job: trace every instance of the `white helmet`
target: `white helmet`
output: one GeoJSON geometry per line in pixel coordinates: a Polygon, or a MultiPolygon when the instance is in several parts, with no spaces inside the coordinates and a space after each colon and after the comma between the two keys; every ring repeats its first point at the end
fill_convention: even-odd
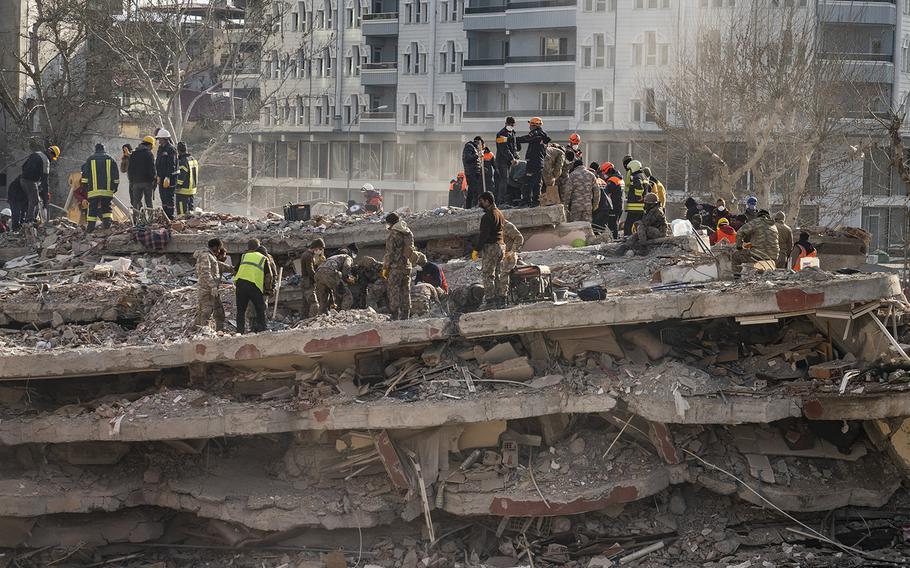
{"type": "Polygon", "coordinates": [[[171,138],[171,135],[168,130],[167,130],[163,128],[159,130],[155,136],[157,139],[171,138]]]}
{"type": "Polygon", "coordinates": [[[374,191],[374,187],[371,183],[366,183],[362,186],[361,190],[362,192],[373,191],[374,191]]]}
{"type": "Polygon", "coordinates": [[[2,210],[0,210],[0,216],[3,216],[12,217],[12,213],[10,208],[5,208],[2,210]]]}

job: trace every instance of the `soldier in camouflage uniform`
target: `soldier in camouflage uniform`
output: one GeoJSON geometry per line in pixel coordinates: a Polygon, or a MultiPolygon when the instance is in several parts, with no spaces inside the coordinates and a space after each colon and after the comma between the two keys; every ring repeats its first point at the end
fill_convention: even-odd
{"type": "Polygon", "coordinates": [[[419,254],[414,244],[414,237],[404,221],[399,218],[397,214],[391,212],[385,219],[389,233],[386,240],[385,256],[383,262],[383,276],[386,280],[387,292],[390,311],[393,320],[404,320],[410,318],[411,306],[410,286],[412,267],[412,262],[417,262],[419,254]]]}
{"type": "Polygon", "coordinates": [[[599,207],[600,201],[600,191],[596,181],[596,176],[579,160],[574,160],[574,153],[568,151],[567,156],[573,157],[573,161],[566,186],[563,202],[566,209],[568,221],[585,221],[591,223],[593,211],[599,207]]]}
{"type": "Polygon", "coordinates": [[[352,253],[346,249],[341,249],[339,253],[328,258],[316,271],[314,279],[316,284],[316,291],[320,314],[326,313],[333,308],[337,308],[337,289],[344,284],[353,284],[355,280],[352,275],[353,261],[352,253]]]}
{"type": "Polygon", "coordinates": [[[732,257],[732,265],[734,273],[741,274],[742,264],[763,261],[771,261],[776,264],[780,251],[778,230],[768,211],[760,210],[755,219],[745,224],[738,230],[736,238],[736,250],[732,257]]]}
{"type": "Polygon", "coordinates": [[[477,311],[483,302],[484,296],[484,289],[481,284],[475,283],[468,286],[453,288],[448,295],[448,311],[451,313],[469,313],[477,311]]]}
{"type": "Polygon", "coordinates": [[[357,282],[349,287],[352,295],[352,306],[356,309],[364,309],[370,306],[368,301],[370,290],[379,285],[385,294],[385,283],[382,277],[382,271],[383,265],[373,257],[369,256],[358,256],[354,261],[352,273],[357,282]]]}
{"type": "Polygon", "coordinates": [[[561,199],[562,193],[562,187],[559,182],[563,175],[565,167],[565,153],[562,147],[556,143],[549,143],[546,148],[542,172],[543,188],[552,196],[558,195],[561,199]],[[551,192],[554,187],[558,189],[555,193],[551,192]]]}
{"type": "Polygon", "coordinates": [[[500,278],[497,284],[498,288],[497,293],[499,297],[508,299],[509,283],[510,274],[517,264],[519,254],[524,243],[524,238],[522,234],[512,222],[506,220],[503,229],[503,235],[505,251],[501,265],[500,272],[500,278]]]}
{"type": "Polygon", "coordinates": [[[435,287],[427,283],[416,283],[411,288],[411,311],[413,315],[423,316],[428,314],[434,305],[436,305],[439,301],[438,291],[435,287]]]}
{"type": "Polygon", "coordinates": [[[644,203],[645,212],[641,220],[637,222],[637,228],[636,232],[630,240],[630,244],[642,244],[648,241],[661,238],[666,238],[669,234],[669,226],[663,210],[659,205],[659,201],[657,195],[653,193],[649,193],[644,196],[643,204],[644,203]]]}
{"type": "Polygon", "coordinates": [[[315,275],[318,268],[325,260],[324,254],[325,244],[322,238],[316,238],[301,255],[301,275],[300,285],[302,293],[302,300],[300,313],[302,319],[310,317],[315,317],[319,312],[319,305],[316,291],[315,275]]]}
{"type": "Polygon", "coordinates": [[[196,325],[203,328],[208,325],[212,317],[214,317],[216,331],[223,330],[225,319],[225,311],[219,293],[219,288],[222,273],[229,273],[233,271],[232,267],[222,260],[227,258],[221,239],[210,239],[207,244],[208,248],[195,251],[198,298],[196,325]]]}

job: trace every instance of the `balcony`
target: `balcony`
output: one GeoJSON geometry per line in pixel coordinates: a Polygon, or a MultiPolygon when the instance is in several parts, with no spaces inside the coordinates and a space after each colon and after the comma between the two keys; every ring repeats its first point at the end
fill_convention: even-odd
{"type": "Polygon", "coordinates": [[[826,60],[832,61],[843,66],[844,75],[854,81],[861,83],[884,83],[889,84],[894,81],[895,73],[892,54],[872,53],[856,53],[822,52],[819,57],[826,60]]]}
{"type": "Polygon", "coordinates": [[[384,63],[371,63],[363,64],[361,68],[361,83],[365,86],[393,86],[397,84],[397,62],[386,62],[384,63]]]}
{"type": "Polygon", "coordinates": [[[484,5],[466,7],[464,15],[464,31],[505,30],[508,17],[508,26],[510,30],[559,28],[576,26],[576,12],[577,0],[538,0],[534,1],[516,1],[492,3],[484,5]]]}
{"type": "Polygon", "coordinates": [[[498,83],[503,82],[505,59],[500,58],[496,59],[468,59],[463,62],[462,70],[463,82],[486,83],[498,83]]]}
{"type": "Polygon", "coordinates": [[[857,2],[838,0],[820,0],[817,8],[819,21],[827,23],[837,23],[851,25],[879,25],[894,26],[897,16],[897,8],[894,0],[880,0],[857,2]]]}
{"type": "Polygon", "coordinates": [[[856,61],[863,62],[893,62],[893,54],[881,53],[855,53],[833,52],[819,52],[819,58],[827,60],[834,60],[846,62],[852,62],[856,61]]]}
{"type": "Polygon", "coordinates": [[[381,13],[364,14],[362,20],[362,32],[363,36],[398,36],[398,12],[383,12],[381,13]]]}
{"type": "Polygon", "coordinates": [[[462,121],[465,132],[478,132],[495,131],[501,127],[505,116],[515,116],[517,121],[516,132],[519,136],[526,132],[526,121],[531,117],[538,116],[544,121],[544,130],[553,131],[562,131],[571,130],[577,126],[573,110],[536,110],[509,110],[487,111],[463,111],[462,121]]]}
{"type": "Polygon", "coordinates": [[[368,111],[362,113],[359,119],[359,131],[362,133],[387,133],[396,131],[396,111],[368,111]]]}
{"type": "Polygon", "coordinates": [[[534,83],[538,82],[549,83],[572,83],[575,79],[575,54],[558,54],[556,55],[514,56],[506,58],[478,58],[468,59],[463,62],[463,78],[464,82],[485,83],[534,83]]]}

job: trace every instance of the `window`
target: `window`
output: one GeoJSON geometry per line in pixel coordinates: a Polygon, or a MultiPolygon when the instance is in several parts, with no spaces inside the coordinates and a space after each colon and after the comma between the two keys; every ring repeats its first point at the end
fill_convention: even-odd
{"type": "Polygon", "coordinates": [[[446,124],[450,125],[460,123],[461,121],[461,104],[456,102],[454,94],[450,92],[443,95],[443,102],[438,105],[439,115],[437,118],[438,124],[446,124]]]}
{"type": "Polygon", "coordinates": [[[606,52],[605,41],[605,37],[603,33],[594,34],[594,59],[593,63],[595,68],[601,68],[605,67],[605,56],[606,52]]]}
{"type": "Polygon", "coordinates": [[[903,247],[903,238],[907,212],[903,207],[862,207],[862,228],[868,231],[871,235],[870,251],[899,249],[903,247]]]}
{"type": "Polygon", "coordinates": [[[542,92],[540,95],[540,110],[544,111],[549,110],[565,110],[566,92],[542,92]]]}
{"type": "Polygon", "coordinates": [[[464,1],[462,0],[451,0],[450,5],[451,10],[450,13],[450,21],[455,22],[461,21],[462,17],[464,1]]]}
{"type": "MultiPolygon", "coordinates": [[[[587,12],[603,12],[607,11],[608,0],[584,0],[583,10],[587,12]]],[[[615,0],[609,3],[611,3],[613,7],[613,10],[615,10],[615,0]]]]}
{"type": "Polygon", "coordinates": [[[409,24],[414,22],[414,8],[413,3],[407,1],[404,5],[404,23],[409,24]]]}
{"type": "Polygon", "coordinates": [[[449,4],[447,0],[443,0],[438,3],[438,7],[439,21],[440,23],[444,23],[448,21],[449,16],[448,5],[449,4]]]}
{"type": "Polygon", "coordinates": [[[669,43],[659,43],[657,33],[653,31],[649,31],[644,33],[644,42],[633,44],[633,64],[637,66],[647,65],[645,66],[668,65],[669,61],[669,43]]]}
{"type": "Polygon", "coordinates": [[[568,54],[568,38],[541,37],[541,55],[546,56],[553,56],[568,54]]]}

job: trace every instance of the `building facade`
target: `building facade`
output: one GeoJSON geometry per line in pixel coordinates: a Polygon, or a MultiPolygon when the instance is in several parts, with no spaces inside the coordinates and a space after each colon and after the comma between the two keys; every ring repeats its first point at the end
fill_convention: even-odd
{"type": "MultiPolygon", "coordinates": [[[[629,152],[644,162],[667,184],[677,208],[688,194],[708,193],[703,181],[689,174],[686,154],[666,143],[656,119],[668,111],[659,96],[657,77],[672,71],[682,51],[694,49],[700,23],[719,16],[733,19],[737,3],[731,0],[308,0],[280,3],[273,8],[282,11],[282,38],[265,59],[269,77],[261,91],[276,94],[277,102],[264,113],[248,144],[251,203],[263,210],[276,209],[288,202],[358,199],[361,184],[369,182],[384,192],[388,209],[406,206],[422,210],[445,203],[449,181],[460,169],[460,146],[478,134],[491,141],[506,115],[516,116],[520,133],[531,116],[540,116],[552,139],[565,142],[573,131],[581,135],[587,160],[618,162],[629,152]]],[[[860,78],[884,110],[904,98],[910,87],[910,0],[871,1],[829,0],[766,0],[770,5],[791,6],[816,12],[827,50],[850,53],[862,71],[860,78]]],[[[877,155],[870,151],[827,177],[844,196],[834,208],[811,202],[803,208],[803,221],[861,225],[873,232],[874,246],[890,247],[903,238],[906,192],[877,155]]]]}

